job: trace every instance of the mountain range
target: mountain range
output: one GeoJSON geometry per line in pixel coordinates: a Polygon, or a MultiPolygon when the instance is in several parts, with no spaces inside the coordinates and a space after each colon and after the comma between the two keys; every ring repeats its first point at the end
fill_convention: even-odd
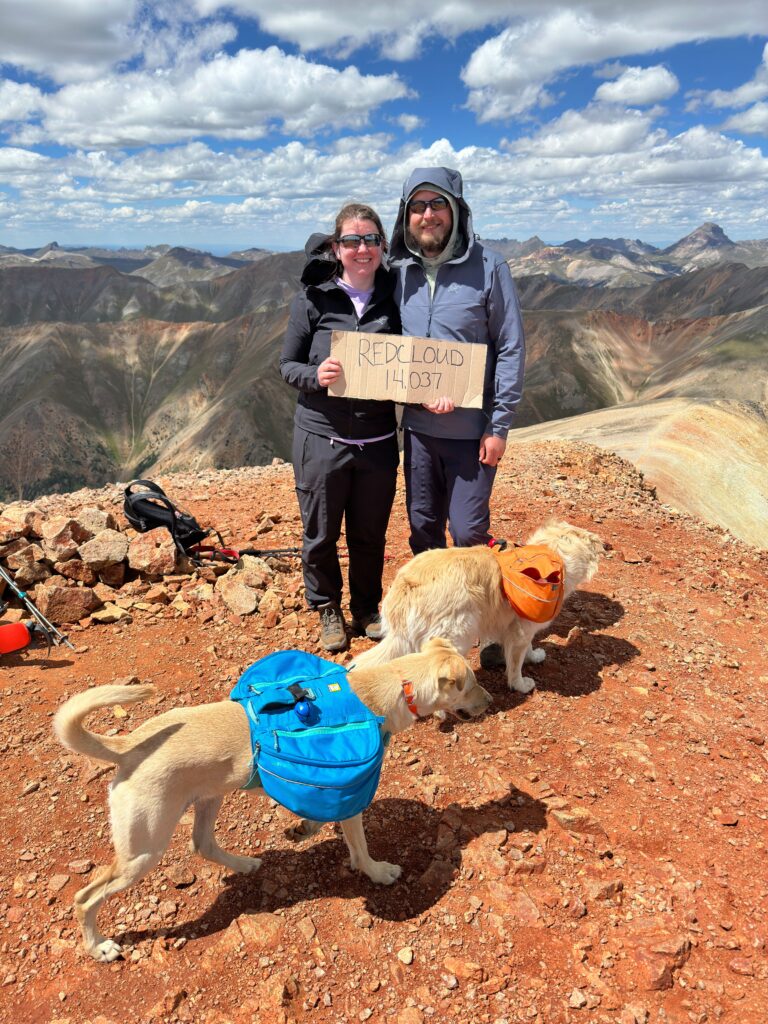
{"type": "MultiPolygon", "coordinates": [[[[684,274],[714,264],[739,263],[751,268],[768,265],[768,239],[733,242],[717,224],[707,222],[667,248],[660,249],[639,240],[602,238],[586,240],[573,239],[558,245],[548,244],[536,236],[522,242],[512,239],[482,240],[508,259],[515,278],[543,274],[557,281],[585,286],[601,284],[610,287],[634,286],[684,274]]],[[[0,268],[43,265],[61,268],[112,267],[122,272],[137,275],[161,286],[222,276],[271,255],[269,250],[252,248],[218,256],[196,249],[158,245],[140,249],[92,247],[68,247],[52,242],[38,249],[17,249],[0,245],[0,268]]]]}
{"type": "Polygon", "coordinates": [[[17,249],[0,245],[0,268],[15,267],[52,266],[61,269],[107,266],[129,274],[137,274],[157,284],[174,283],[182,279],[200,280],[223,275],[270,255],[270,251],[256,248],[233,252],[226,256],[218,257],[200,250],[162,245],[135,249],[121,248],[112,250],[101,247],[62,247],[55,241],[37,249],[17,249]]]}
{"type": "Polygon", "coordinates": [[[506,257],[516,278],[540,273],[558,281],[586,286],[603,285],[611,288],[641,285],[718,264],[739,263],[749,267],[765,266],[768,262],[768,239],[732,242],[717,224],[707,222],[669,247],[660,249],[638,240],[601,238],[584,241],[575,238],[560,245],[547,245],[536,237],[524,242],[504,239],[487,242],[506,257]]]}
{"type": "MultiPolygon", "coordinates": [[[[304,254],[248,250],[223,257],[164,245],[144,250],[63,249],[54,244],[30,253],[0,247],[0,494],[7,498],[179,469],[258,464],[289,455],[294,394],[280,381],[276,365],[290,299],[297,289],[304,254]]],[[[768,379],[768,241],[732,243],[717,225],[707,224],[664,250],[626,239],[594,239],[555,247],[504,240],[489,243],[505,254],[515,274],[524,312],[528,353],[524,394],[518,416],[519,436],[581,438],[631,457],[659,489],[659,496],[768,548],[768,379]],[[625,283],[605,273],[620,268],[625,283]]]]}

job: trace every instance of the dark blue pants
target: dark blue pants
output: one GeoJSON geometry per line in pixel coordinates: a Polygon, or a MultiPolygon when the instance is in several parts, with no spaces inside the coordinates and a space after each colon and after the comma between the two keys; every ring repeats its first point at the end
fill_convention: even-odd
{"type": "Polygon", "coordinates": [[[312,609],[329,602],[341,604],[343,582],[337,549],[343,519],[349,559],[350,612],[357,618],[376,612],[382,596],[382,577],[387,526],[395,493],[399,456],[396,436],[364,446],[339,444],[331,445],[329,438],[307,432],[296,425],[293,442],[293,464],[297,494],[303,525],[302,563],[307,602],[312,609]]]}
{"type": "Polygon", "coordinates": [[[406,501],[411,533],[409,542],[414,555],[429,549],[446,547],[445,529],[448,523],[454,545],[461,547],[487,543],[491,539],[489,501],[497,469],[479,462],[479,440],[436,438],[406,430],[404,437],[406,501]]]}

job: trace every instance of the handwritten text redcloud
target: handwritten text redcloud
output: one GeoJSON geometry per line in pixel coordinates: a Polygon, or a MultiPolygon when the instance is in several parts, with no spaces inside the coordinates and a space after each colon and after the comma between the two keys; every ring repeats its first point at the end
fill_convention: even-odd
{"type": "Polygon", "coordinates": [[[339,359],[343,368],[342,376],[328,389],[329,394],[346,397],[393,400],[399,403],[428,403],[442,396],[452,397],[456,406],[482,408],[483,386],[487,351],[486,346],[431,338],[333,331],[330,356],[339,359]]]}

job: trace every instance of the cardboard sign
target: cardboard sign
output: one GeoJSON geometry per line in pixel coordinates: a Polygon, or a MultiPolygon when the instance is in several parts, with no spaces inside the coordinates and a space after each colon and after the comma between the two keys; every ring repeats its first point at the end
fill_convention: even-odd
{"type": "Polygon", "coordinates": [[[327,389],[329,394],[342,397],[392,400],[399,403],[430,403],[442,396],[450,396],[457,407],[481,408],[487,349],[485,345],[407,336],[333,331],[330,354],[341,362],[344,371],[338,380],[327,389]]]}

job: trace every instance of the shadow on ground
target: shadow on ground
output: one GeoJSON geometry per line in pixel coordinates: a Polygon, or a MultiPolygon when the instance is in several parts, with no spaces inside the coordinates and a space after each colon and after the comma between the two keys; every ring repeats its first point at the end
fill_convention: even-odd
{"type": "Polygon", "coordinates": [[[379,886],[349,867],[347,846],[337,826],[329,825],[306,845],[264,851],[261,868],[251,875],[225,875],[218,898],[197,918],[172,927],[125,932],[117,941],[132,944],[163,935],[172,939],[221,932],[242,913],[273,912],[317,899],[355,899],[364,896],[368,913],[383,920],[402,921],[421,915],[437,903],[447,891],[461,864],[461,850],[481,834],[498,831],[514,818],[515,828],[537,833],[546,827],[545,807],[541,802],[512,786],[506,797],[476,806],[463,807],[455,803],[440,811],[414,799],[385,798],[375,801],[363,817],[371,856],[402,865],[403,875],[390,887],[379,886]]]}
{"type": "MultiPolygon", "coordinates": [[[[620,603],[604,595],[585,591],[576,591],[553,624],[535,637],[533,646],[543,649],[546,654],[545,660],[537,664],[525,663],[522,674],[535,680],[537,690],[555,693],[567,697],[577,697],[597,691],[602,684],[602,671],[608,666],[618,666],[630,662],[640,654],[639,649],[627,640],[594,631],[614,625],[624,616],[624,608],[620,603]]],[[[519,706],[528,697],[507,689],[505,670],[477,670],[478,681],[493,694],[493,704],[487,713],[494,714],[519,706]]]]}

